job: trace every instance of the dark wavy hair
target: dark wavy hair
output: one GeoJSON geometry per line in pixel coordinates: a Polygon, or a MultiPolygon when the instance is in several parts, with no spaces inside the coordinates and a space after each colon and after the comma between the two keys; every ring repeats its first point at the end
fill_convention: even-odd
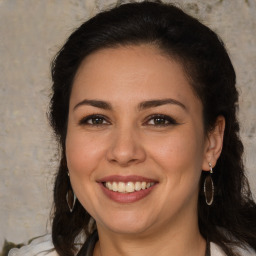
{"type": "Polygon", "coordinates": [[[54,208],[52,230],[52,237],[55,248],[61,256],[73,256],[77,251],[75,244],[75,238],[82,233],[89,237],[95,229],[95,223],[89,214],[78,201],[70,214],[65,197],[71,185],[69,179],[65,151],[65,144],[70,95],[74,78],[81,63],[87,56],[101,49],[130,45],[151,44],[159,48],[163,53],[181,63],[192,87],[197,95],[202,101],[205,132],[209,132],[214,126],[217,117],[221,115],[225,117],[226,125],[222,152],[214,170],[215,197],[214,202],[211,206],[206,205],[203,193],[203,181],[206,173],[202,172],[200,183],[200,191],[198,201],[198,219],[200,231],[202,236],[219,245],[228,256],[240,255],[233,249],[237,246],[250,246],[256,250],[256,205],[253,200],[245,173],[242,159],[243,151],[243,146],[239,137],[239,126],[236,115],[238,99],[238,93],[235,86],[236,82],[235,72],[227,52],[221,39],[210,29],[172,4],[165,4],[160,1],[145,1],[138,3],[132,3],[120,4],[111,9],[103,11],[84,23],[76,30],[71,35],[56,56],[52,64],[53,93],[51,97],[49,119],[60,144],[61,152],[61,157],[54,188],[54,208]]]}

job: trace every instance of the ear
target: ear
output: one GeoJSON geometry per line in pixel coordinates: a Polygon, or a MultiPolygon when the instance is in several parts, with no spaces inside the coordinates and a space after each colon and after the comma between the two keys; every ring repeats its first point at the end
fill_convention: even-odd
{"type": "Polygon", "coordinates": [[[202,170],[208,171],[210,170],[209,163],[211,163],[212,167],[214,167],[220,155],[222,150],[224,133],[225,127],[225,118],[222,116],[218,116],[216,120],[214,128],[210,130],[207,136],[205,143],[204,153],[204,157],[202,166],[202,170]]]}

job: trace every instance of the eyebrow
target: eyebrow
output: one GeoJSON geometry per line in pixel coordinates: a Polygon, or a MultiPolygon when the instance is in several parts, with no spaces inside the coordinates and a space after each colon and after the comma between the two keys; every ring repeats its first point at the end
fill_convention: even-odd
{"type": "Polygon", "coordinates": [[[112,110],[111,104],[105,101],[97,100],[90,100],[86,99],[82,101],[75,105],[76,106],[72,109],[74,110],[80,106],[85,105],[87,105],[95,107],[102,109],[108,110],[112,110]]]}
{"type": "Polygon", "coordinates": [[[167,99],[153,100],[145,101],[139,104],[139,105],[138,109],[140,110],[144,110],[149,108],[156,107],[168,104],[178,105],[179,106],[185,110],[187,110],[186,106],[182,103],[181,102],[174,99],[168,98],[167,99]]]}
{"type": "MultiPolygon", "coordinates": [[[[164,105],[169,104],[171,104],[179,106],[185,110],[187,110],[186,106],[182,103],[181,102],[174,99],[168,98],[166,99],[162,99],[150,100],[141,102],[138,106],[138,110],[141,111],[147,109],[164,105]]],[[[99,100],[92,100],[84,99],[84,100],[75,105],[73,109],[74,110],[78,108],[80,106],[86,105],[95,107],[106,110],[112,110],[112,108],[111,104],[105,101],[99,100]]]]}

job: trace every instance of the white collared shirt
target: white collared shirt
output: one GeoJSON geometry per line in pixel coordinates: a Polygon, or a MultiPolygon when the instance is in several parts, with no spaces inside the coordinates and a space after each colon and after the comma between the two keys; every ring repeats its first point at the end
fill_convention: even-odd
{"type": "MultiPolygon", "coordinates": [[[[54,249],[54,248],[50,234],[46,235],[42,237],[34,239],[29,245],[24,246],[19,249],[15,248],[11,250],[10,251],[8,255],[9,256],[58,256],[57,252],[54,249]]],[[[219,246],[211,242],[210,244],[211,256],[226,256],[225,254],[219,246]]],[[[256,253],[249,249],[248,250],[244,250],[240,249],[240,252],[242,256],[256,256],[256,253]]]]}

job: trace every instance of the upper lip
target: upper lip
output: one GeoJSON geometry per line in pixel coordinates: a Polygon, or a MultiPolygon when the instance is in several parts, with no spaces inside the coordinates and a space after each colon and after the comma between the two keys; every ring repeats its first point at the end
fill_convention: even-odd
{"type": "Polygon", "coordinates": [[[153,183],[158,182],[155,180],[150,178],[142,177],[144,176],[132,175],[125,176],[119,175],[111,175],[102,178],[96,181],[99,182],[103,183],[106,182],[125,182],[123,183],[132,182],[155,182],[153,183]]]}

